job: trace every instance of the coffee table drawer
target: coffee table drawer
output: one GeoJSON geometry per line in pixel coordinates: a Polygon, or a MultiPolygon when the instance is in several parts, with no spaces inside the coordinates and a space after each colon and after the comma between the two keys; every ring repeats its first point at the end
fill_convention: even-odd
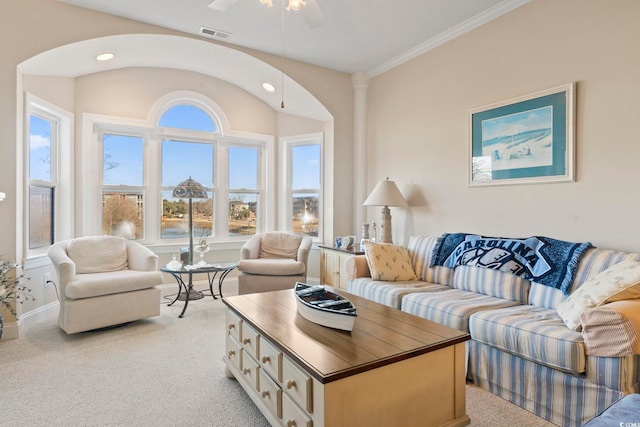
{"type": "Polygon", "coordinates": [[[259,366],[257,362],[253,358],[244,356],[242,359],[242,367],[241,371],[244,377],[256,390],[260,391],[259,384],[259,366]]]}
{"type": "Polygon", "coordinates": [[[294,403],[292,399],[285,395],[283,399],[282,405],[283,407],[282,411],[283,411],[282,415],[283,425],[287,427],[312,427],[313,423],[311,419],[299,406],[294,403]]]}
{"type": "Polygon", "coordinates": [[[280,351],[268,341],[261,337],[260,342],[260,360],[261,368],[270,374],[276,381],[281,382],[282,380],[282,367],[283,353],[280,351]]]}
{"type": "Polygon", "coordinates": [[[259,360],[259,345],[260,335],[251,327],[245,322],[242,322],[241,327],[241,336],[242,338],[241,343],[245,351],[247,351],[251,356],[257,360],[259,360]]]}
{"type": "Polygon", "coordinates": [[[279,418],[282,418],[282,389],[261,369],[259,374],[260,380],[260,396],[262,400],[273,414],[279,418]]]}
{"type": "Polygon", "coordinates": [[[283,361],[283,380],[282,382],[284,391],[296,402],[304,409],[309,412],[312,412],[312,378],[295,365],[286,357],[283,361]]]}
{"type": "Polygon", "coordinates": [[[226,315],[226,322],[227,334],[235,338],[239,342],[241,338],[240,333],[241,335],[241,325],[242,321],[236,314],[229,310],[227,310],[226,315]]]}
{"type": "Polygon", "coordinates": [[[234,339],[231,335],[227,335],[226,340],[226,355],[229,360],[240,370],[242,369],[242,348],[236,339],[234,339]]]}

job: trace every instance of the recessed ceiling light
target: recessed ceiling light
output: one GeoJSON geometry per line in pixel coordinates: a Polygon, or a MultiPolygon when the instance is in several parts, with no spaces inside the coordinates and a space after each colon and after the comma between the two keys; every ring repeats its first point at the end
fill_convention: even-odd
{"type": "Polygon", "coordinates": [[[269,92],[275,92],[275,88],[272,84],[264,82],[262,85],[265,90],[269,92]]]}
{"type": "Polygon", "coordinates": [[[106,53],[102,53],[96,56],[96,60],[101,61],[107,61],[112,59],[116,56],[113,53],[109,52],[104,52],[106,53]]]}

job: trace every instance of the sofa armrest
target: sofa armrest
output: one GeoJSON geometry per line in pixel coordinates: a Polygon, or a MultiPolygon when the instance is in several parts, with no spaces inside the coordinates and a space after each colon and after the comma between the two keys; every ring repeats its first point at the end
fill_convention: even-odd
{"type": "Polygon", "coordinates": [[[67,255],[66,247],[67,241],[56,243],[49,248],[47,254],[51,260],[54,267],[58,275],[59,285],[63,287],[63,286],[72,281],[76,280],[76,266],[72,259],[67,255]]]}
{"type": "Polygon", "coordinates": [[[307,267],[309,254],[312,246],[312,238],[308,236],[304,236],[300,244],[297,254],[297,261],[302,262],[305,266],[305,272],[307,271],[307,267]]]}
{"type": "Polygon", "coordinates": [[[126,240],[128,259],[128,268],[132,270],[143,271],[158,271],[158,256],[148,248],[137,242],[126,240]]]}
{"type": "Polygon", "coordinates": [[[370,277],[370,271],[368,265],[367,260],[365,255],[353,255],[346,258],[344,265],[345,265],[345,272],[347,280],[352,280],[361,277],[370,277]]]}
{"type": "Polygon", "coordinates": [[[628,355],[640,355],[640,299],[622,300],[606,304],[602,306],[586,310],[581,317],[582,327],[582,334],[585,342],[587,355],[606,357],[620,357],[628,355]]]}
{"type": "Polygon", "coordinates": [[[261,235],[257,234],[249,238],[244,244],[241,249],[241,259],[258,259],[259,257],[261,241],[261,235]]]}

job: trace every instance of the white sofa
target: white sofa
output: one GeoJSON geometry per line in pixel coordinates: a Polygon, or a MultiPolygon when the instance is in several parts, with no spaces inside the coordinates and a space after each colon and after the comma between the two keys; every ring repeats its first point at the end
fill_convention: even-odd
{"type": "Polygon", "coordinates": [[[57,288],[60,305],[58,322],[60,327],[69,334],[111,326],[159,315],[161,292],[157,286],[163,283],[163,276],[158,270],[158,257],[151,250],[136,242],[113,236],[91,236],[57,242],[47,252],[58,274],[57,288]]]}
{"type": "MultiPolygon", "coordinates": [[[[516,404],[557,425],[580,426],[625,395],[640,392],[640,299],[617,301],[586,310],[581,318],[581,331],[570,330],[556,310],[567,297],[556,289],[504,272],[472,266],[447,267],[430,265],[436,237],[412,236],[407,248],[417,279],[403,282],[372,280],[365,255],[350,257],[346,262],[349,292],[430,320],[470,333],[472,339],[468,344],[468,380],[516,404]]],[[[593,276],[622,261],[640,261],[640,254],[592,248],[587,250],[579,262],[571,288],[572,293],[593,276]]]]}

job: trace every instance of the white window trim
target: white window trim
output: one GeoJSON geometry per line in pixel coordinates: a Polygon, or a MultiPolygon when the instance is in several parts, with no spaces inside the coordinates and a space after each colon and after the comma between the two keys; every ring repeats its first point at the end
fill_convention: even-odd
{"type": "Polygon", "coordinates": [[[318,195],[318,211],[320,215],[318,226],[318,236],[313,238],[314,242],[319,242],[323,240],[324,218],[324,177],[325,173],[324,164],[324,135],[322,132],[297,135],[280,138],[282,173],[280,177],[280,214],[279,218],[281,227],[284,230],[292,231],[293,227],[292,219],[290,214],[293,208],[291,195],[292,189],[292,174],[290,158],[291,154],[291,148],[296,146],[316,144],[320,144],[320,159],[323,164],[320,165],[320,187],[318,195]]]}
{"type": "Polygon", "coordinates": [[[54,104],[48,102],[30,93],[26,93],[26,97],[24,117],[23,169],[24,173],[23,224],[23,257],[25,261],[25,269],[39,263],[34,258],[45,258],[48,246],[35,249],[29,249],[29,192],[31,181],[29,176],[30,148],[30,117],[32,113],[42,115],[53,120],[57,123],[56,135],[51,148],[51,170],[52,178],[50,182],[44,182],[45,185],[52,185],[54,189],[54,221],[53,225],[54,241],[64,240],[72,237],[74,220],[73,209],[73,153],[72,146],[74,127],[74,114],[54,104]]]}
{"type": "MultiPolygon", "coordinates": [[[[99,138],[101,131],[114,132],[120,130],[125,133],[145,136],[144,152],[145,166],[144,186],[148,189],[151,177],[160,177],[161,155],[161,139],[176,136],[179,140],[184,137],[157,125],[159,119],[169,108],[181,104],[191,104],[201,108],[213,116],[217,131],[212,135],[216,142],[217,155],[222,155],[228,145],[239,145],[246,144],[256,146],[263,144],[264,170],[259,172],[261,199],[259,204],[261,211],[258,219],[257,232],[274,229],[276,208],[272,202],[267,205],[264,201],[273,199],[275,194],[274,137],[270,135],[247,132],[228,130],[228,122],[224,113],[213,101],[198,93],[189,91],[177,91],[166,95],[157,100],[151,108],[147,120],[142,120],[88,113],[82,114],[82,159],[79,173],[82,178],[80,185],[81,198],[80,203],[81,220],[78,227],[80,235],[101,234],[101,225],[99,212],[101,208],[102,170],[94,165],[102,165],[102,144],[99,138]]],[[[145,191],[145,236],[143,243],[157,247],[166,246],[170,248],[184,246],[188,239],[161,239],[154,230],[160,227],[160,216],[150,214],[149,206],[161,206],[160,194],[151,194],[155,191],[145,191]]],[[[215,212],[226,212],[228,208],[227,176],[224,176],[227,168],[216,167],[214,180],[215,212]]],[[[224,215],[216,215],[215,229],[220,233],[214,238],[215,244],[246,240],[249,236],[230,236],[224,226],[219,223],[225,221],[224,215]]],[[[196,136],[204,133],[185,130],[185,132],[196,136]]],[[[228,161],[228,156],[218,161],[228,161]]],[[[211,141],[212,133],[206,133],[211,141]]],[[[156,187],[161,190],[159,180],[156,187]]]]}

